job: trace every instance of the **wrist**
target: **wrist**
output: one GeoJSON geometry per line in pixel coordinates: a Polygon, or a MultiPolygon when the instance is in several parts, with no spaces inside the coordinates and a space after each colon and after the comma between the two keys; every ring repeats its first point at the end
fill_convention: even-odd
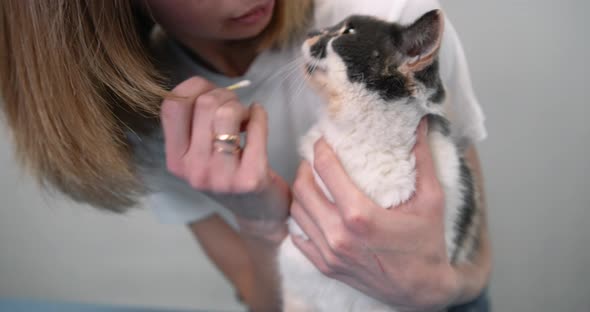
{"type": "Polygon", "coordinates": [[[476,264],[466,263],[454,267],[457,284],[457,290],[456,295],[450,305],[458,305],[470,302],[474,300],[481,295],[487,284],[489,274],[489,270],[485,267],[477,266],[476,264]]]}
{"type": "Polygon", "coordinates": [[[285,221],[265,220],[255,220],[237,217],[237,222],[240,229],[240,232],[245,239],[258,242],[269,246],[270,247],[279,245],[287,235],[288,231],[285,221]]]}
{"type": "MultiPolygon", "coordinates": [[[[406,312],[430,311],[434,312],[444,310],[452,306],[456,305],[457,298],[461,297],[462,287],[461,276],[449,265],[445,268],[439,268],[437,273],[432,272],[427,274],[428,278],[415,286],[410,292],[409,296],[406,300],[407,307],[400,307],[400,310],[406,312]]],[[[399,301],[394,304],[399,305],[399,301]]]]}

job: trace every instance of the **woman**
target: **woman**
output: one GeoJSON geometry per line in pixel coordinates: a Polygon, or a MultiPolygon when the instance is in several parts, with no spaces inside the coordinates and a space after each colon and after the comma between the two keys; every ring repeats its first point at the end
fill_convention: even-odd
{"type": "MultiPolygon", "coordinates": [[[[441,238],[441,214],[419,214],[420,226],[392,228],[386,220],[374,220],[360,212],[374,204],[352,185],[332,151],[321,141],[316,147],[316,164],[299,163],[295,141],[313,121],[313,107],[322,103],[304,84],[297,62],[298,45],[307,30],[330,25],[353,13],[370,14],[405,23],[438,6],[438,1],[380,0],[363,1],[323,0],[186,0],[34,1],[6,0],[1,9],[1,78],[5,114],[14,134],[18,155],[42,183],[54,186],[76,200],[119,212],[135,204],[143,193],[161,221],[187,224],[211,259],[233,283],[242,299],[255,311],[274,311],[280,309],[274,258],[278,244],[286,235],[284,222],[289,210],[298,223],[310,223],[309,241],[294,242],[321,271],[383,301],[408,307],[408,311],[434,310],[471,301],[479,295],[486,284],[491,265],[486,226],[475,263],[451,268],[441,238]],[[352,234],[351,228],[360,223],[391,247],[379,265],[361,260],[372,256],[356,246],[368,243],[352,234]],[[348,215],[333,213],[327,218],[320,218],[322,210],[344,208],[328,202],[310,177],[314,165],[336,199],[347,202],[348,215]],[[225,88],[245,78],[253,81],[251,87],[234,91],[225,88]],[[239,131],[247,133],[243,147],[236,144],[239,131]],[[417,239],[428,243],[417,248],[406,244],[417,239]],[[345,253],[339,246],[349,246],[345,253]]],[[[481,112],[473,94],[462,50],[452,26],[447,26],[441,53],[441,71],[452,100],[447,107],[452,120],[454,138],[464,146],[467,161],[479,174],[477,154],[472,144],[486,136],[481,112]]],[[[422,124],[416,149],[417,169],[425,182],[408,205],[417,211],[442,211],[443,196],[434,171],[422,124]]]]}

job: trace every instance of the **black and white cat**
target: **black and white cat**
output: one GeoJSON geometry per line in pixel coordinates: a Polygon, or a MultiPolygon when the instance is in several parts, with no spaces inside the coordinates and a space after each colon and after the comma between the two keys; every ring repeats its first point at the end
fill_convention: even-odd
{"type": "MultiPolygon", "coordinates": [[[[477,206],[471,174],[450,136],[449,123],[443,114],[444,89],[438,71],[438,54],[445,20],[439,10],[426,13],[410,26],[404,26],[365,16],[351,16],[340,23],[310,36],[302,46],[312,83],[327,96],[327,106],[322,109],[317,123],[302,140],[301,149],[304,158],[313,163],[313,145],[322,136],[328,142],[357,186],[382,207],[388,208],[406,201],[414,194],[416,182],[415,159],[412,150],[416,140],[416,129],[422,117],[428,116],[430,129],[428,137],[439,180],[445,192],[445,238],[448,254],[453,263],[468,261],[478,242],[477,206]]],[[[280,247],[279,257],[285,312],[327,311],[396,311],[342,282],[323,276],[287,237],[280,247]]],[[[291,219],[290,228],[291,235],[304,235],[298,225],[291,219]]],[[[332,198],[317,175],[316,180],[326,194],[332,198]]]]}

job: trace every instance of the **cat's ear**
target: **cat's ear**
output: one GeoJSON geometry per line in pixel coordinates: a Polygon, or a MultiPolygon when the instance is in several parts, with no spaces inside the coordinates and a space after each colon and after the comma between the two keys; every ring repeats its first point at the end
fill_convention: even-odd
{"type": "Polygon", "coordinates": [[[422,70],[432,64],[437,54],[440,47],[444,28],[444,18],[441,10],[434,10],[425,14],[412,24],[403,29],[402,34],[402,51],[405,60],[400,68],[407,72],[417,72],[422,70]]]}

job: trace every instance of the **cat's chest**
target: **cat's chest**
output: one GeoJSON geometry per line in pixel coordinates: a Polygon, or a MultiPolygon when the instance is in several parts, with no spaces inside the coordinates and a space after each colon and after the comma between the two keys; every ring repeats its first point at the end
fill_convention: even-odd
{"type": "MultiPolygon", "coordinates": [[[[332,130],[317,124],[304,138],[301,145],[301,152],[306,159],[313,163],[313,145],[322,136],[331,147],[345,170],[357,187],[383,208],[389,208],[407,200],[413,194],[415,187],[415,161],[413,155],[404,147],[395,148],[365,139],[363,133],[356,134],[332,130]]],[[[318,182],[326,194],[330,194],[316,174],[318,182]]]]}

